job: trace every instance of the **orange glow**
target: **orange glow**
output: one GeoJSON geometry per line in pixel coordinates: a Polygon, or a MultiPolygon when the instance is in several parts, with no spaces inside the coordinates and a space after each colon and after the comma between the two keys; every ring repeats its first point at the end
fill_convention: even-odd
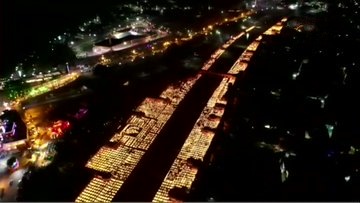
{"type": "Polygon", "coordinates": [[[116,148],[103,147],[87,162],[86,167],[99,171],[111,173],[110,181],[102,178],[96,177],[89,183],[75,201],[78,202],[110,202],[126,180],[147,150],[160,132],[162,128],[171,116],[178,105],[200,76],[197,76],[184,81],[179,85],[171,85],[160,94],[159,98],[146,98],[136,109],[134,113],[128,120],[124,128],[110,139],[110,142],[119,144],[116,148]]]}

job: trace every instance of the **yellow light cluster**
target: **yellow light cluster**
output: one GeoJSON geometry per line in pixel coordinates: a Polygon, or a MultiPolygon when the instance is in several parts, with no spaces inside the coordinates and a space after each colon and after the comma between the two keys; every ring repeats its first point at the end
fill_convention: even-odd
{"type": "Polygon", "coordinates": [[[171,104],[176,105],[178,105],[182,99],[183,98],[184,98],[187,93],[195,83],[201,76],[202,75],[198,74],[194,77],[190,78],[189,79],[185,81],[181,81],[179,85],[173,85],[169,86],[166,90],[161,93],[160,98],[162,98],[171,101],[171,104]],[[180,86],[181,88],[178,87],[180,86]]]}
{"type": "MultiPolygon", "coordinates": [[[[230,74],[237,74],[241,71],[245,71],[248,65],[248,61],[250,61],[253,54],[257,49],[263,37],[260,35],[249,45],[230,69],[228,72],[230,74]]],[[[277,23],[273,26],[264,32],[263,34],[268,35],[270,35],[279,34],[283,26],[282,24],[285,22],[286,22],[287,18],[283,18],[280,22],[277,23]]]]}
{"type": "Polygon", "coordinates": [[[169,190],[174,187],[181,187],[185,185],[185,186],[189,188],[194,180],[194,179],[196,175],[197,171],[196,169],[192,169],[187,165],[187,161],[185,160],[179,159],[175,159],[175,161],[172,166],[172,167],[167,176],[163,182],[154,199],[153,202],[168,202],[170,201],[168,195],[169,190]],[[177,181],[174,180],[179,180],[177,181]]]}
{"type": "MultiPolygon", "coordinates": [[[[215,25],[221,25],[225,23],[232,22],[236,22],[241,19],[249,16],[253,14],[253,12],[252,11],[248,11],[250,12],[242,13],[235,17],[228,19],[230,18],[226,18],[222,21],[211,24],[206,27],[203,27],[201,31],[197,32],[191,33],[188,34],[188,37],[184,37],[180,39],[183,41],[186,41],[191,40],[194,36],[201,35],[201,34],[208,35],[208,33],[212,31],[215,25]]],[[[223,47],[225,49],[230,45],[228,45],[224,44],[223,47]]]]}
{"type": "MultiPolygon", "coordinates": [[[[201,129],[202,128],[208,126],[205,124],[203,125],[202,126],[200,122],[200,126],[193,129],[178,156],[178,158],[186,161],[187,159],[191,157],[202,160],[205,155],[208,148],[214,136],[214,132],[209,130],[206,131],[201,129]]],[[[210,116],[208,114],[204,113],[201,117],[199,121],[199,122],[204,121],[206,122],[206,116],[210,116]]]]}
{"type": "MultiPolygon", "coordinates": [[[[174,109],[172,106],[168,106],[163,109],[164,114],[159,114],[157,118],[150,118],[142,116],[136,115],[132,115],[128,122],[124,128],[120,133],[116,133],[110,140],[110,142],[119,143],[126,146],[137,149],[147,150],[160,131],[162,127],[170,117],[174,109]]],[[[151,116],[155,116],[153,113],[151,116]]]]}
{"type": "Polygon", "coordinates": [[[110,202],[126,180],[161,130],[164,125],[171,116],[177,106],[201,75],[197,76],[184,81],[177,85],[171,85],[160,94],[160,98],[146,98],[136,109],[134,114],[128,119],[124,128],[110,139],[110,142],[118,144],[116,148],[103,146],[86,164],[87,167],[100,172],[107,172],[111,174],[110,181],[102,178],[96,177],[89,183],[76,200],[76,202],[110,202]],[[104,190],[97,190],[97,188],[104,188],[104,190]],[[114,180],[116,182],[122,184],[114,184],[114,180]],[[105,189],[109,192],[104,193],[105,189]]]}
{"type": "Polygon", "coordinates": [[[160,114],[164,114],[173,113],[165,111],[166,107],[172,104],[169,104],[169,102],[163,99],[151,98],[146,98],[142,104],[136,109],[137,112],[141,112],[145,113],[145,116],[151,118],[156,119],[160,114]]]}
{"type": "Polygon", "coordinates": [[[36,91],[32,91],[35,92],[40,89],[45,88],[49,90],[47,91],[38,91],[37,93],[33,94],[28,94],[23,97],[19,98],[18,98],[16,102],[20,102],[33,97],[38,96],[52,90],[54,90],[64,86],[75,80],[79,77],[79,74],[77,73],[70,73],[72,74],[65,75],[60,77],[60,78],[49,81],[46,82],[40,85],[31,88],[36,91]]]}
{"type": "Polygon", "coordinates": [[[232,44],[238,39],[246,33],[242,32],[240,33],[234,37],[232,37],[221,47],[225,49],[227,48],[232,44]]]}
{"type": "Polygon", "coordinates": [[[76,200],[76,202],[111,202],[112,198],[116,195],[117,190],[120,188],[123,183],[124,182],[113,178],[111,178],[107,180],[100,177],[94,177],[89,184],[82,193],[76,200]]]}
{"type": "Polygon", "coordinates": [[[224,78],[209,100],[206,107],[203,110],[199,118],[196,122],[193,128],[169,171],[155,196],[152,202],[169,202],[170,200],[168,193],[173,187],[185,187],[190,188],[197,174],[197,168],[191,167],[187,161],[189,158],[193,158],[203,160],[215,134],[214,131],[219,125],[221,117],[223,116],[224,110],[216,105],[223,97],[227,90],[229,83],[234,83],[236,78],[224,78]],[[211,119],[209,115],[215,115],[220,119],[211,119]],[[214,130],[207,130],[206,127],[210,127],[214,130]]]}
{"type": "Polygon", "coordinates": [[[256,51],[260,43],[261,42],[256,40],[250,44],[247,48],[247,50],[252,51],[256,51]]]}
{"type": "MultiPolygon", "coordinates": [[[[203,110],[199,118],[196,122],[193,128],[174,162],[154,198],[152,202],[169,202],[170,198],[168,195],[169,191],[174,187],[185,187],[190,188],[197,174],[197,170],[191,167],[187,162],[188,158],[193,158],[203,160],[215,134],[215,129],[217,128],[224,113],[224,105],[226,104],[226,100],[224,100],[224,96],[227,91],[229,83],[234,84],[236,77],[225,77],[222,81],[209,100],[206,107],[203,110]],[[223,105],[216,105],[221,104],[223,105]]],[[[228,73],[232,74],[236,74],[241,70],[245,70],[247,66],[247,62],[252,57],[253,53],[257,48],[263,36],[259,36],[243,53],[235,63],[228,73]]]]}
{"type": "Polygon", "coordinates": [[[246,33],[242,32],[241,33],[235,36],[236,37],[231,37],[221,48],[215,51],[215,53],[213,53],[208,61],[203,65],[202,70],[209,70],[209,69],[218,58],[224,53],[225,49],[229,47],[232,44],[238,39],[246,33]]]}
{"type": "Polygon", "coordinates": [[[220,117],[224,114],[224,111],[225,109],[221,107],[214,107],[213,112],[214,115],[220,117]]]}
{"type": "Polygon", "coordinates": [[[281,31],[283,27],[283,25],[287,20],[287,18],[283,18],[280,22],[277,23],[273,26],[263,33],[263,34],[268,35],[275,35],[280,34],[281,31]]]}
{"type": "Polygon", "coordinates": [[[240,72],[241,71],[245,71],[248,65],[248,63],[244,61],[242,61],[239,59],[238,59],[231,68],[228,73],[232,74],[236,74],[240,72]]]}
{"type": "Polygon", "coordinates": [[[235,78],[233,77],[226,77],[228,78],[223,78],[219,86],[214,92],[213,94],[214,94],[209,100],[207,104],[207,106],[212,108],[215,107],[216,103],[226,104],[226,102],[223,98],[228,89],[228,86],[231,82],[232,84],[235,82],[235,78]]]}
{"type": "Polygon", "coordinates": [[[255,52],[259,45],[262,38],[261,34],[255,41],[250,44],[240,56],[239,58],[230,69],[228,72],[230,74],[237,74],[241,71],[245,71],[248,65],[248,63],[253,55],[253,52],[255,52]]]}
{"type": "Polygon", "coordinates": [[[66,75],[61,77],[61,78],[50,81],[45,83],[39,86],[45,86],[49,88],[49,89],[58,88],[63,86],[73,81],[79,77],[80,75],[77,73],[73,73],[66,75]]]}
{"type": "MultiPolygon", "coordinates": [[[[114,142],[119,144],[116,148],[102,147],[97,154],[90,159],[86,166],[95,170],[110,173],[111,177],[107,179],[96,177],[91,181],[76,200],[76,202],[110,202],[142,157],[172,114],[177,106],[201,75],[197,76],[177,85],[171,85],[162,93],[158,99],[146,98],[139,107],[135,109],[135,114],[131,116],[123,130],[117,133],[111,138],[110,142],[114,142]]],[[[218,126],[221,118],[224,112],[224,107],[215,104],[226,104],[224,97],[229,84],[235,82],[235,77],[226,77],[214,92],[193,128],[182,148],[155,197],[153,201],[169,201],[168,191],[175,186],[190,188],[198,171],[187,163],[187,159],[191,157],[202,160],[204,157],[210,145],[215,134],[214,131],[218,126]]],[[[220,49],[213,56],[215,60],[224,52],[220,49]]],[[[231,40],[235,40],[245,33],[241,33],[231,40]]],[[[247,53],[246,56],[251,58],[252,54],[247,53]]]]}
{"type": "Polygon", "coordinates": [[[255,28],[255,26],[252,26],[248,28],[247,27],[246,32],[249,32],[255,28]]]}
{"type": "Polygon", "coordinates": [[[247,50],[244,52],[243,53],[241,58],[243,58],[240,60],[244,61],[248,61],[246,62],[250,61],[251,57],[253,56],[253,52],[251,52],[247,50]]]}

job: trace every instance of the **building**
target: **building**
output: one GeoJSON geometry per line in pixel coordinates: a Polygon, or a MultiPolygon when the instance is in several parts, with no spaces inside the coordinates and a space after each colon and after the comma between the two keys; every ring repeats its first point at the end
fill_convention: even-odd
{"type": "Polygon", "coordinates": [[[139,20],[132,24],[131,27],[127,27],[119,29],[109,34],[108,38],[94,44],[92,51],[89,56],[92,55],[101,55],[111,51],[118,51],[130,48],[138,45],[145,44],[150,42],[167,36],[167,33],[157,30],[149,23],[139,20]]]}
{"type": "Polygon", "coordinates": [[[120,34],[112,36],[108,39],[102,40],[104,41],[97,42],[93,48],[93,52],[98,53],[107,52],[111,50],[115,50],[113,51],[129,48],[139,44],[146,43],[150,40],[145,40],[149,37],[146,35],[134,35],[130,33],[126,34],[120,34]]]}
{"type": "Polygon", "coordinates": [[[18,145],[24,145],[27,139],[27,128],[25,124],[22,120],[18,112],[14,110],[5,110],[0,117],[0,150],[9,150],[16,149],[18,145]]]}

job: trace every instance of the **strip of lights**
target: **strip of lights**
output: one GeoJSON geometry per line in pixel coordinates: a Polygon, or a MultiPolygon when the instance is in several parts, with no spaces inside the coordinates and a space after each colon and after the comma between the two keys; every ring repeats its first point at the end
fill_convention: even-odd
{"type": "MultiPolygon", "coordinates": [[[[188,160],[192,158],[199,160],[203,160],[212,141],[215,135],[215,131],[219,124],[224,112],[224,107],[227,103],[224,96],[228,89],[229,84],[234,84],[236,79],[233,77],[225,77],[222,81],[209,100],[198,119],[170,169],[152,201],[153,202],[170,202],[169,192],[172,188],[176,187],[180,188],[185,187],[190,189],[198,171],[196,167],[191,165],[188,160]]],[[[230,74],[237,74],[240,70],[238,67],[247,54],[250,61],[251,55],[246,51],[256,51],[262,37],[260,35],[244,52],[229,71],[230,74]]],[[[284,19],[280,22],[287,22],[284,19]]]]}
{"type": "Polygon", "coordinates": [[[17,102],[19,102],[41,95],[50,91],[53,90],[60,88],[76,80],[80,75],[77,73],[73,73],[66,75],[54,80],[48,81],[40,85],[33,87],[28,94],[23,97],[17,99],[17,102]]]}
{"type": "Polygon", "coordinates": [[[190,188],[192,183],[194,180],[198,171],[195,167],[191,166],[188,162],[188,158],[203,160],[215,134],[215,131],[219,124],[220,120],[224,113],[224,106],[219,104],[224,104],[224,96],[228,89],[228,85],[235,83],[235,78],[229,77],[224,78],[211,97],[200,115],[188,137],[175,160],[153,200],[153,202],[169,202],[168,192],[174,187],[183,187],[190,188]]]}
{"type": "Polygon", "coordinates": [[[209,70],[210,68],[214,63],[225,51],[225,49],[226,49],[238,39],[246,33],[242,32],[241,33],[235,36],[236,37],[231,37],[224,45],[213,53],[208,61],[206,61],[202,68],[202,70],[209,70]]]}
{"type": "Polygon", "coordinates": [[[159,98],[146,98],[136,109],[134,113],[128,120],[124,128],[112,137],[109,142],[115,144],[116,147],[112,147],[104,146],[87,162],[86,167],[98,172],[108,173],[111,178],[106,178],[99,176],[94,177],[77,198],[75,202],[110,202],[116,194],[131,173],[157,136],[166,122],[167,122],[175,110],[177,106],[200,77],[200,73],[194,77],[187,80],[176,85],[171,85],[160,94],[159,98]]]}
{"type": "MultiPolygon", "coordinates": [[[[120,181],[121,184],[110,186],[111,180],[106,180],[101,178],[102,182],[93,180],[100,177],[95,177],[85,188],[75,201],[78,202],[95,202],[102,199],[110,202],[135,167],[145,152],[149,147],[161,130],[163,126],[171,116],[176,107],[195,83],[201,77],[201,73],[194,77],[187,80],[179,85],[172,85],[162,92],[158,99],[150,98],[146,98],[139,107],[135,110],[135,114],[130,117],[126,125],[122,131],[114,135],[109,141],[120,145],[115,149],[107,147],[103,147],[90,159],[85,166],[96,171],[111,173],[112,177],[120,181]],[[96,189],[100,187],[100,183],[106,186],[112,195],[104,194],[96,189]],[[128,161],[128,157],[132,157],[132,152],[140,155],[131,162],[128,161]],[[138,115],[142,113],[145,115],[138,115]]],[[[223,48],[216,51],[211,57],[214,61],[224,52],[223,48]]],[[[242,33],[230,39],[226,44],[230,45],[245,33],[242,33]]],[[[203,68],[205,67],[209,68],[213,65],[212,64],[205,64],[203,68]]]]}
{"type": "MultiPolygon", "coordinates": [[[[238,59],[230,69],[227,74],[231,74],[236,75],[240,73],[238,72],[244,71],[246,70],[248,66],[248,62],[250,61],[253,54],[257,49],[262,39],[262,35],[261,35],[253,41],[245,50],[240,56],[238,59]]],[[[283,18],[282,20],[271,27],[262,34],[265,35],[275,35],[280,34],[281,31],[283,27],[283,23],[287,22],[287,18],[283,18]]]]}
{"type": "MultiPolygon", "coordinates": [[[[128,120],[124,128],[110,139],[110,143],[115,144],[115,147],[104,146],[90,159],[85,166],[99,172],[104,172],[110,174],[109,178],[98,176],[94,177],[81,193],[75,201],[78,202],[110,202],[116,194],[147,150],[155,139],[178,105],[192,87],[201,76],[199,73],[193,78],[191,78],[177,85],[172,85],[162,92],[158,98],[146,98],[136,109],[134,113],[128,120]]],[[[226,103],[224,96],[227,91],[228,85],[235,83],[235,77],[225,77],[214,92],[193,128],[190,134],[170,169],[153,201],[169,201],[168,191],[175,186],[190,188],[194,180],[198,170],[192,166],[187,162],[188,158],[203,159],[208,149],[215,134],[215,130],[218,126],[222,117],[226,103]]],[[[211,63],[207,62],[202,69],[207,71],[218,57],[219,58],[227,47],[245,33],[242,33],[232,38],[220,49],[215,52],[210,59],[211,63]]]]}

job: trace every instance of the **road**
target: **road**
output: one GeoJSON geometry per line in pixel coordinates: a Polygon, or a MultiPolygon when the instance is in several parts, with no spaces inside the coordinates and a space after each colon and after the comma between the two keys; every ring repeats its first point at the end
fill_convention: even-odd
{"type": "Polygon", "coordinates": [[[55,103],[71,99],[79,97],[86,95],[90,93],[89,91],[80,91],[76,92],[69,92],[59,95],[55,95],[54,97],[46,98],[44,100],[28,103],[22,106],[22,109],[27,110],[25,109],[33,108],[37,106],[46,105],[46,104],[55,103]]]}

